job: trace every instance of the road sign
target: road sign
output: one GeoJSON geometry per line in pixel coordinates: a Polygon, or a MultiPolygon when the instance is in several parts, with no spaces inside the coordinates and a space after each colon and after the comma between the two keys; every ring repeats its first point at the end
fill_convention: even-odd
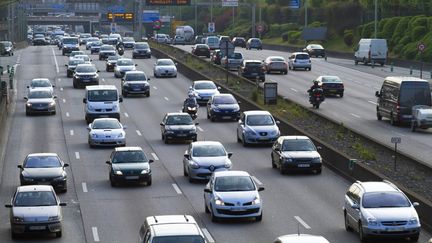
{"type": "Polygon", "coordinates": [[[117,24],[112,22],[110,26],[111,32],[112,33],[116,33],[117,31],[117,24]]]}
{"type": "Polygon", "coordinates": [[[419,43],[417,47],[418,51],[423,52],[424,52],[425,48],[426,50],[426,45],[423,43],[419,43]]]}
{"type": "Polygon", "coordinates": [[[208,25],[208,32],[213,33],[215,32],[215,23],[213,22],[209,22],[208,25]]]}
{"type": "Polygon", "coordinates": [[[158,10],[144,10],[143,13],[143,23],[152,23],[156,20],[159,20],[160,18],[160,14],[158,10]]]}
{"type": "Polygon", "coordinates": [[[300,0],[289,0],[288,3],[288,7],[291,8],[297,9],[300,8],[300,0]]]}
{"type": "Polygon", "coordinates": [[[168,5],[174,6],[178,6],[191,5],[191,0],[146,0],[146,6],[158,5],[161,6],[170,6],[168,5]]]}
{"type": "Polygon", "coordinates": [[[396,143],[394,144],[401,143],[401,137],[392,137],[391,139],[391,143],[396,143]]]}
{"type": "Polygon", "coordinates": [[[158,19],[159,20],[155,20],[153,23],[153,29],[159,30],[160,29],[162,24],[160,20],[158,19]]]}
{"type": "Polygon", "coordinates": [[[258,33],[262,33],[264,30],[264,26],[262,24],[258,24],[257,26],[256,24],[256,30],[258,33]]]}
{"type": "Polygon", "coordinates": [[[116,13],[123,13],[125,12],[125,8],[123,6],[117,5],[113,5],[115,6],[110,6],[107,8],[107,12],[116,13]]]}
{"type": "Polygon", "coordinates": [[[222,7],[237,7],[238,5],[238,0],[222,0],[222,7]]]}

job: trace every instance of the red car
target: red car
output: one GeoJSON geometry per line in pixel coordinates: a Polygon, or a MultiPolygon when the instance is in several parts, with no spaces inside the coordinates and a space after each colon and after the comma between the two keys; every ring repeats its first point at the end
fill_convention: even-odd
{"type": "Polygon", "coordinates": [[[196,55],[197,56],[204,56],[208,58],[210,58],[210,49],[208,45],[204,44],[196,44],[196,45],[192,47],[192,54],[196,55]]]}

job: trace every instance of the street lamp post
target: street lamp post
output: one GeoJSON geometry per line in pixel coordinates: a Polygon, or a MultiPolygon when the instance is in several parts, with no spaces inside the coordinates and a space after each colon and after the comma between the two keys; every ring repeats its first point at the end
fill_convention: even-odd
{"type": "Polygon", "coordinates": [[[374,38],[377,38],[377,0],[374,0],[374,38]]]}

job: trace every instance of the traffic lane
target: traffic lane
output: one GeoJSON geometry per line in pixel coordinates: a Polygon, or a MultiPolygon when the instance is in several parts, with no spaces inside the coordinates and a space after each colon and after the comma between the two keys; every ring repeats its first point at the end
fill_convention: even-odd
{"type": "MultiPolygon", "coordinates": [[[[55,152],[63,159],[65,163],[69,162],[61,125],[61,117],[58,115],[53,116],[49,115],[33,116],[29,117],[25,116],[25,101],[22,99],[27,90],[26,86],[29,84],[25,81],[37,77],[46,77],[53,80],[55,76],[52,72],[52,65],[37,66],[37,63],[42,62],[50,63],[53,58],[42,49],[35,51],[31,49],[37,49],[29,46],[30,52],[35,53],[26,57],[16,71],[18,95],[15,107],[15,111],[10,119],[12,119],[10,135],[6,150],[4,162],[0,195],[3,199],[2,203],[9,203],[14,191],[19,184],[19,170],[16,166],[22,163],[28,153],[43,152],[55,152]]],[[[64,234],[62,238],[55,241],[60,242],[83,242],[83,231],[80,213],[79,212],[79,206],[74,203],[78,200],[73,190],[72,175],[72,170],[68,167],[66,170],[69,176],[67,193],[58,193],[61,201],[68,203],[68,206],[62,208],[65,220],[63,222],[63,230],[69,232],[64,234]]],[[[0,237],[2,242],[9,242],[10,237],[9,210],[2,210],[0,214],[2,216],[0,237]]],[[[31,239],[35,238],[37,242],[46,242],[47,236],[41,235],[39,236],[26,236],[25,239],[31,239]]]]}

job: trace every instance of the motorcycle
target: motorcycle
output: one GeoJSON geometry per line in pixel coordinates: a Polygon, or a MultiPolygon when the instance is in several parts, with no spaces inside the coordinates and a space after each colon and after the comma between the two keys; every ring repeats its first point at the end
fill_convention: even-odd
{"type": "Polygon", "coordinates": [[[197,117],[198,107],[197,103],[196,105],[186,104],[188,105],[183,106],[183,110],[182,111],[189,114],[194,121],[197,117]]]}
{"type": "Polygon", "coordinates": [[[314,108],[318,109],[321,103],[322,102],[323,102],[325,98],[324,97],[324,93],[322,89],[320,88],[315,88],[317,89],[313,89],[309,94],[309,101],[313,106],[314,108]]]}
{"type": "Polygon", "coordinates": [[[124,47],[119,47],[118,49],[118,53],[121,57],[124,53],[124,47]]]}

